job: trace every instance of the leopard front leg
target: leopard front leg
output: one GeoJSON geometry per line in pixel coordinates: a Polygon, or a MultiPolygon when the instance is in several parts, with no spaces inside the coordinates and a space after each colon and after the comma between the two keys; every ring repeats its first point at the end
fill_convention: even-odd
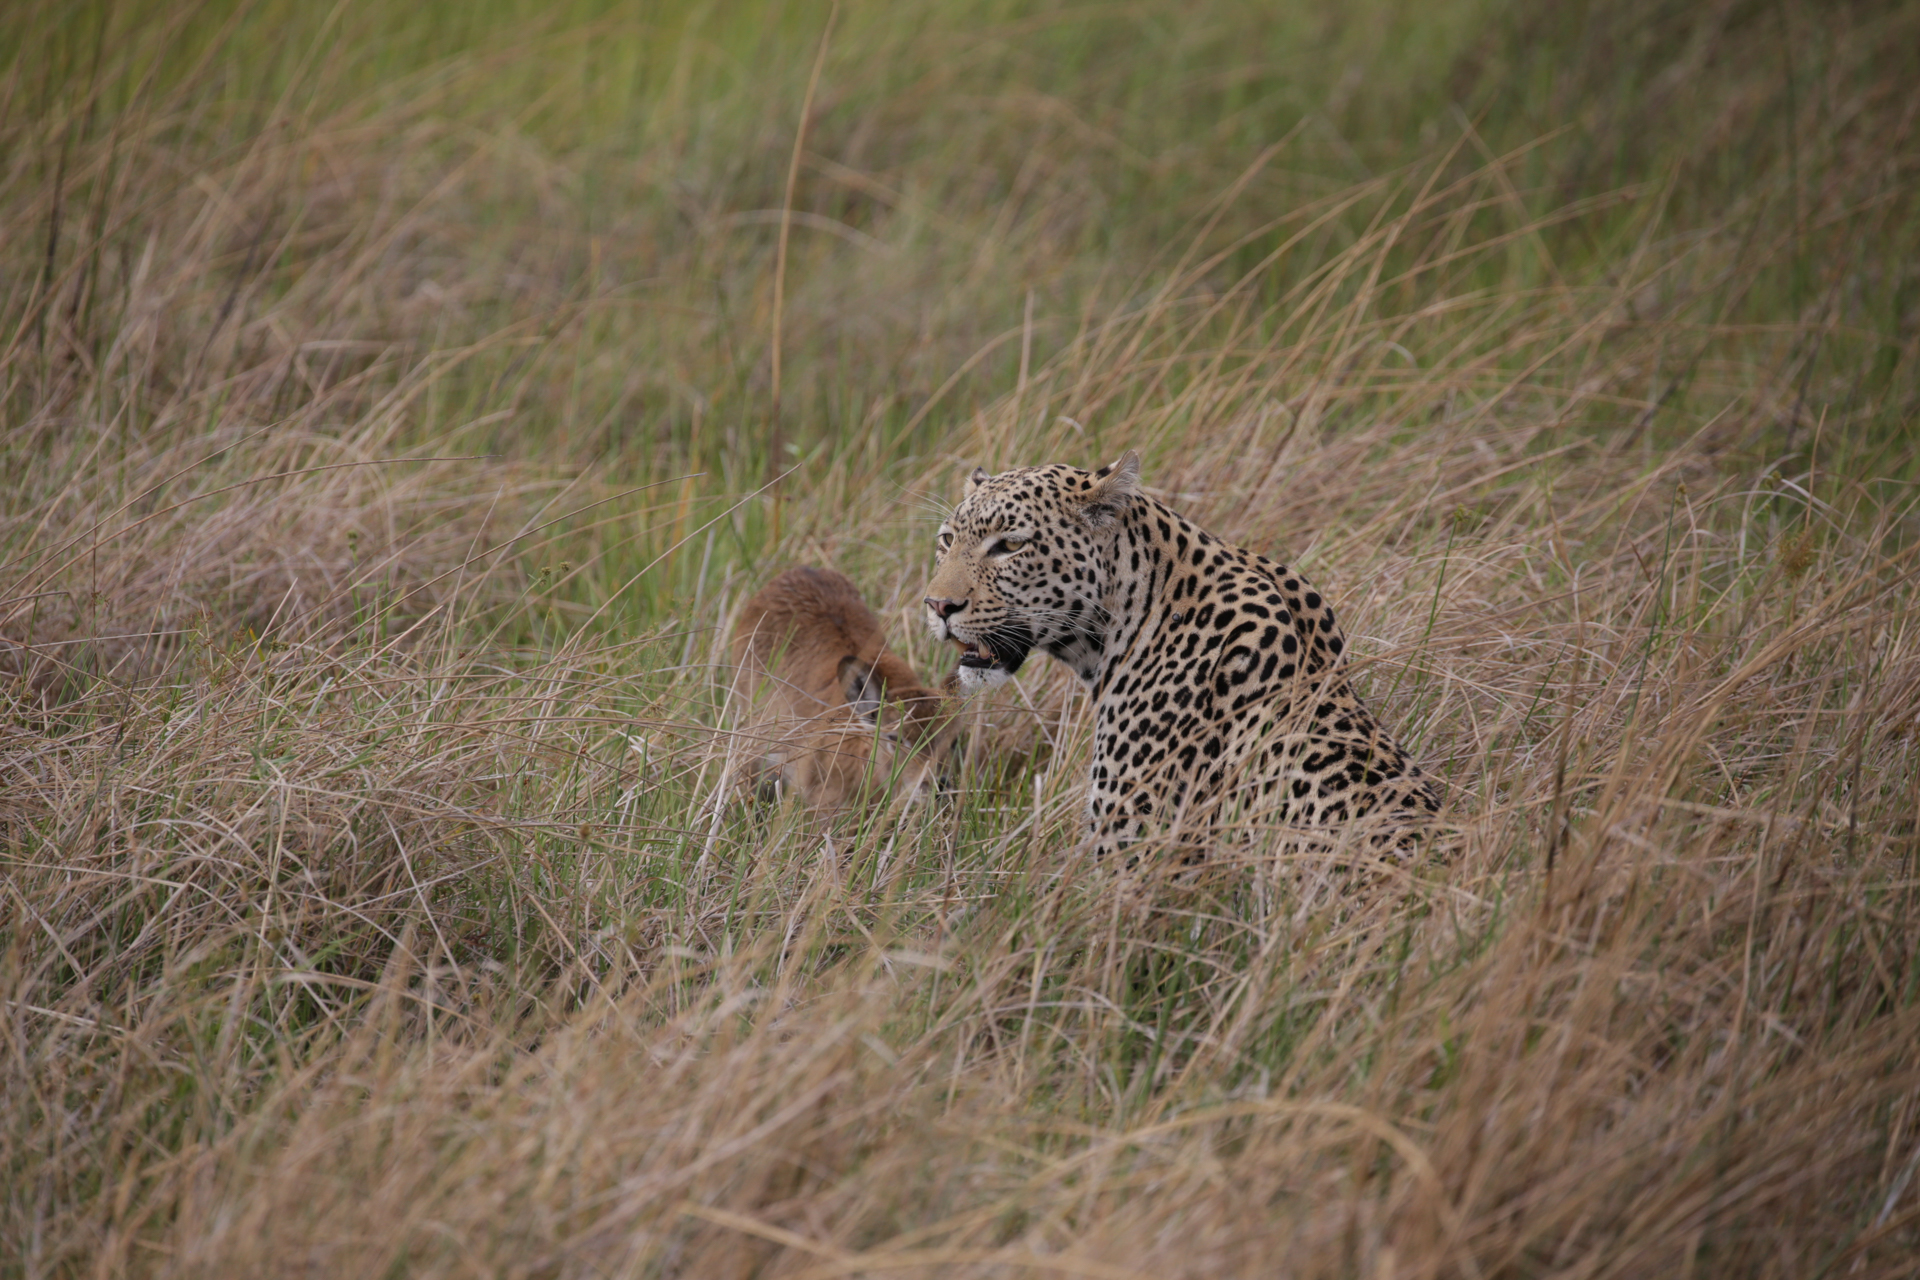
{"type": "Polygon", "coordinates": [[[1146,785],[1145,768],[1133,765],[1135,751],[1142,754],[1141,766],[1151,759],[1150,747],[1135,746],[1121,739],[1116,731],[1104,730],[1096,734],[1093,761],[1086,800],[1086,816],[1091,853],[1098,862],[1112,862],[1128,846],[1140,841],[1149,833],[1156,810],[1152,790],[1146,785]]]}
{"type": "MultiPolygon", "coordinates": [[[[1136,845],[1150,844],[1156,849],[1177,849],[1183,862],[1200,856],[1221,798],[1223,780],[1229,773],[1218,727],[1207,723],[1165,722],[1149,717],[1144,721],[1119,718],[1097,735],[1087,803],[1088,830],[1094,857],[1103,859],[1136,845]]],[[[1125,855],[1130,866],[1144,850],[1134,849],[1125,855]]]]}

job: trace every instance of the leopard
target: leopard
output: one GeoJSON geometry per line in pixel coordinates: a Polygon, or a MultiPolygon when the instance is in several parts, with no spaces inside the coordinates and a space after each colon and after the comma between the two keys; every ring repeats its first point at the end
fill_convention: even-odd
{"type": "Polygon", "coordinates": [[[937,534],[935,567],[923,601],[932,635],[958,648],[961,669],[1011,678],[1035,652],[1068,666],[1091,696],[1094,735],[1085,802],[1085,846],[1098,861],[1121,856],[1132,867],[1155,842],[1179,848],[1181,866],[1201,861],[1224,839],[1264,828],[1310,846],[1347,848],[1404,862],[1421,846],[1440,812],[1439,788],[1368,710],[1353,686],[1344,634],[1326,597],[1299,572],[1214,534],[1142,490],[1139,452],[1130,450],[1094,471],[1063,463],[974,472],[937,534]]]}
{"type": "Polygon", "coordinates": [[[882,625],[849,577],[829,568],[798,566],[784,570],[748,599],[737,614],[731,639],[741,692],[756,704],[742,736],[757,749],[757,776],[786,784],[810,808],[829,815],[868,805],[887,794],[908,803],[928,793],[955,746],[961,702],[995,683],[996,673],[955,669],[936,685],[925,684],[909,663],[888,648],[882,625]]]}

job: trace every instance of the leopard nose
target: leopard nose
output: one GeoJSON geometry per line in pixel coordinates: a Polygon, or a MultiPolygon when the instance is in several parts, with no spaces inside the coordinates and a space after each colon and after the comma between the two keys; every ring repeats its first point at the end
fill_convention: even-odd
{"type": "Polygon", "coordinates": [[[939,619],[947,619],[966,608],[966,601],[947,598],[937,598],[928,596],[923,599],[925,604],[939,619]]]}

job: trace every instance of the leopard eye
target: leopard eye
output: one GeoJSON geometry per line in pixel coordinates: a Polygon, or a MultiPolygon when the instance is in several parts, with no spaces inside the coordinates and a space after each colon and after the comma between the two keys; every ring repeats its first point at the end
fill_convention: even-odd
{"type": "Polygon", "coordinates": [[[937,535],[936,542],[937,549],[943,552],[949,548],[952,544],[954,537],[951,531],[943,530],[937,535]]]}
{"type": "Polygon", "coordinates": [[[1001,537],[994,549],[995,554],[1010,555],[1023,549],[1030,543],[1030,539],[1023,537],[1001,537]]]}

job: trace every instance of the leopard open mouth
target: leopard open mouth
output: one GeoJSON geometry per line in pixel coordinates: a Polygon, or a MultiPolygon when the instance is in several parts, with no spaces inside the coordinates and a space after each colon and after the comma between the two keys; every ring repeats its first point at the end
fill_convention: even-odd
{"type": "Polygon", "coordinates": [[[1001,665],[993,650],[982,641],[961,641],[956,637],[954,642],[960,647],[959,666],[981,669],[990,669],[1001,665]]]}
{"type": "Polygon", "coordinates": [[[957,636],[949,637],[960,651],[959,663],[960,667],[983,671],[999,671],[1011,676],[1019,671],[1033,646],[1032,634],[1022,626],[1014,624],[997,628],[991,637],[964,640],[957,636]]]}

